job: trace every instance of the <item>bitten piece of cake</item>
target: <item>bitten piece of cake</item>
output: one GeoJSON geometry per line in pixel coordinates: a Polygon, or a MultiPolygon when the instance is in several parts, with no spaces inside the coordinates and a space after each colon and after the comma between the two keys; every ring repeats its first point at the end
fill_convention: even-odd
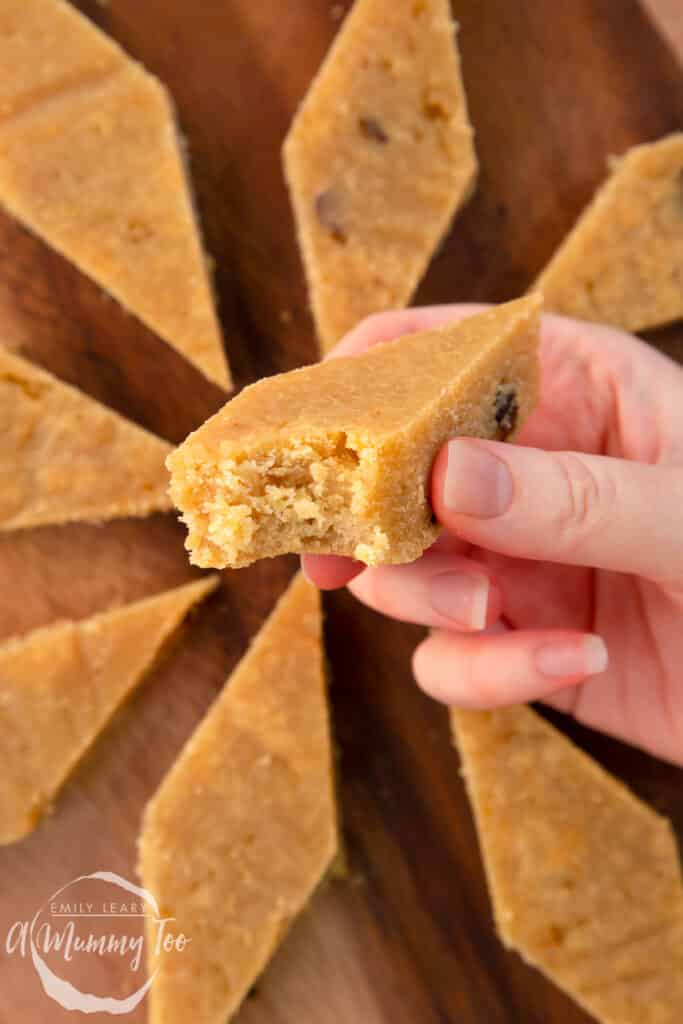
{"type": "Polygon", "coordinates": [[[289,552],[331,553],[353,557],[371,565],[410,562],[435,540],[438,531],[427,496],[430,467],[440,445],[454,434],[504,440],[520,425],[534,404],[537,388],[537,345],[541,299],[529,296],[439,329],[412,335],[379,345],[360,356],[333,360],[262,380],[243,391],[183,443],[167,460],[172,475],[171,495],[189,529],[187,544],[193,563],[206,567],[246,566],[257,559],[289,552]]]}

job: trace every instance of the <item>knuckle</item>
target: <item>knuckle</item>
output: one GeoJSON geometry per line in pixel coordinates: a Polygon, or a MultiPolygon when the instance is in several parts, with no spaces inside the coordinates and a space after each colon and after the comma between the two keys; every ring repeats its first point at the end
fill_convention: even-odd
{"type": "Polygon", "coordinates": [[[616,489],[609,474],[596,474],[589,464],[577,456],[570,453],[565,453],[558,457],[558,468],[562,476],[562,491],[563,497],[557,513],[557,522],[564,547],[573,548],[606,525],[607,516],[616,496],[616,489]]]}

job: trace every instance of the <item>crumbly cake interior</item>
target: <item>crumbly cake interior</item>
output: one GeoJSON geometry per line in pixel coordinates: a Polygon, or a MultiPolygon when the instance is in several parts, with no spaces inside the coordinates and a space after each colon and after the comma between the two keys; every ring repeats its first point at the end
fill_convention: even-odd
{"type": "Polygon", "coordinates": [[[389,542],[382,530],[365,519],[368,488],[376,474],[377,450],[354,439],[353,443],[343,431],[319,438],[289,439],[285,444],[240,456],[228,456],[207,462],[195,460],[186,469],[183,482],[174,486],[174,500],[187,510],[183,518],[189,529],[188,545],[193,551],[193,560],[199,565],[247,565],[253,558],[279,554],[284,547],[293,552],[336,549],[360,557],[369,550],[385,548],[389,542]],[[188,510],[188,495],[192,494],[192,510],[188,510]]]}
{"type": "Polygon", "coordinates": [[[436,539],[439,529],[432,516],[426,493],[430,465],[435,451],[448,436],[464,435],[502,440],[510,436],[529,411],[535,396],[521,365],[501,379],[491,378],[482,389],[477,401],[456,406],[430,418],[409,450],[401,450],[392,441],[338,430],[302,438],[282,436],[278,441],[259,448],[221,453],[220,445],[209,454],[203,446],[188,450],[172,478],[171,495],[189,529],[187,544],[195,564],[205,567],[241,567],[259,558],[290,552],[333,553],[353,557],[369,565],[412,560],[436,539]]]}

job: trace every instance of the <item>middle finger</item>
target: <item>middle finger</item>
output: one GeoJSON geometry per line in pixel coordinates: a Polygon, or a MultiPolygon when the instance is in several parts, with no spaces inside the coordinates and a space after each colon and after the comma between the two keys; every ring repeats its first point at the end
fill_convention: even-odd
{"type": "Polygon", "coordinates": [[[432,548],[415,562],[405,565],[383,566],[366,570],[349,583],[349,589],[362,602],[377,611],[398,620],[446,630],[478,631],[485,628],[497,620],[501,612],[502,602],[500,591],[493,574],[486,566],[457,554],[432,548]]]}

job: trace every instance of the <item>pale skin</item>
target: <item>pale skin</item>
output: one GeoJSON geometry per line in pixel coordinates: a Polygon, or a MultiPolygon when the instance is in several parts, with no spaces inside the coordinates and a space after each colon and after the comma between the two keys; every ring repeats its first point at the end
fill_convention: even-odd
{"type": "MultiPolygon", "coordinates": [[[[618,330],[545,315],[540,337],[541,389],[539,405],[511,444],[458,438],[443,446],[434,462],[429,485],[433,510],[445,530],[435,545],[413,564],[369,569],[351,560],[328,556],[304,556],[304,572],[323,590],[346,585],[361,602],[391,617],[428,626],[431,632],[414,653],[413,672],[423,691],[449,705],[480,709],[541,699],[585,723],[680,765],[683,760],[683,369],[642,342],[618,330]]],[[[472,315],[478,306],[444,306],[379,314],[363,322],[337,346],[332,356],[356,354],[375,344],[472,315]]]]}

